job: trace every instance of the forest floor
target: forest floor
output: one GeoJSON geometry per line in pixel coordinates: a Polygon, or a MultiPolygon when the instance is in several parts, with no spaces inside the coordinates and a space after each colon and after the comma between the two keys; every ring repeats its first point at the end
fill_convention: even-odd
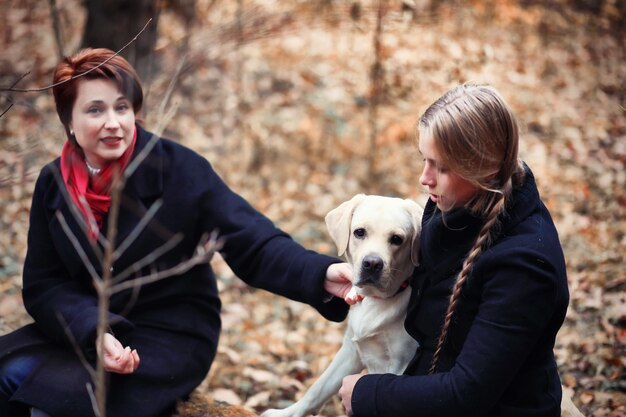
{"type": "MultiPolygon", "coordinates": [[[[548,3],[519,0],[455,2],[402,1],[388,0],[383,16],[379,58],[384,70],[381,99],[374,112],[371,81],[378,3],[371,1],[337,2],[326,0],[282,2],[247,0],[238,14],[236,1],[196,0],[196,20],[188,25],[170,8],[161,13],[156,54],[159,69],[146,87],[147,97],[143,118],[148,129],[169,118],[161,102],[171,111],[165,134],[206,156],[229,185],[306,247],[332,255],[335,251],[322,220],[327,212],[358,192],[400,196],[420,200],[425,198],[418,179],[422,164],[416,149],[414,125],[426,106],[452,86],[465,81],[488,82],[501,91],[522,121],[521,157],[533,168],[541,193],[557,224],[567,261],[571,301],[566,320],[557,338],[555,351],[563,384],[585,416],[626,416],[626,61],[624,13],[618,1],[590,2],[561,0],[548,3]],[[176,81],[171,95],[166,94],[171,79],[176,81]]],[[[343,324],[328,323],[309,307],[245,286],[219,258],[212,262],[218,275],[223,306],[223,331],[216,361],[201,390],[216,398],[260,411],[268,407],[282,407],[293,401],[326,367],[341,343],[343,324]]],[[[0,335],[29,322],[20,296],[21,270],[25,254],[30,200],[38,171],[59,153],[65,138],[48,91],[0,95],[0,113],[15,103],[0,120],[0,335]]],[[[48,2],[3,0],[0,28],[0,86],[7,87],[29,71],[17,86],[31,88],[49,86],[58,55],[48,2]]],[[[74,51],[78,47],[86,16],[79,0],[57,0],[65,51],[74,51]]],[[[331,400],[320,413],[327,417],[343,415],[337,399],[331,400]]]]}

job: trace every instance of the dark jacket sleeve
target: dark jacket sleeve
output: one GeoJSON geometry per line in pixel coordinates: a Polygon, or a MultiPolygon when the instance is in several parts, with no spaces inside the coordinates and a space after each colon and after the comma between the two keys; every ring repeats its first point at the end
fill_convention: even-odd
{"type": "MultiPolygon", "coordinates": [[[[74,348],[78,347],[91,359],[95,358],[95,341],[98,319],[97,297],[89,276],[85,276],[82,281],[71,276],[63,261],[64,254],[59,253],[53,242],[53,237],[49,226],[53,223],[58,224],[55,213],[46,206],[45,202],[47,194],[58,190],[50,165],[43,169],[36,183],[31,208],[28,236],[28,246],[23,273],[23,297],[25,306],[41,332],[54,341],[74,348]]],[[[113,332],[122,334],[131,330],[134,326],[121,316],[109,313],[109,322],[112,323],[113,332]]]]}
{"type": "Polygon", "coordinates": [[[348,305],[342,300],[335,297],[329,302],[324,303],[325,293],[323,284],[328,266],[341,260],[305,249],[284,232],[279,229],[266,217],[256,210],[240,196],[229,188],[214,171],[208,162],[202,158],[203,181],[206,185],[202,201],[201,213],[204,219],[204,229],[208,231],[217,230],[224,243],[221,254],[237,276],[252,286],[266,290],[315,307],[325,318],[335,321],[343,320],[347,316],[348,305]]]}
{"type": "Polygon", "coordinates": [[[472,276],[481,292],[482,301],[477,314],[469,326],[469,330],[455,362],[449,370],[432,375],[409,376],[383,375],[367,375],[360,379],[355,387],[352,398],[352,407],[356,417],[451,416],[486,415],[497,403],[530,354],[534,346],[549,332],[545,332],[548,323],[562,303],[558,300],[560,283],[553,267],[547,260],[545,254],[528,250],[522,255],[519,248],[504,257],[501,251],[497,257],[490,257],[485,253],[482,264],[490,267],[475,272],[472,276]]]}

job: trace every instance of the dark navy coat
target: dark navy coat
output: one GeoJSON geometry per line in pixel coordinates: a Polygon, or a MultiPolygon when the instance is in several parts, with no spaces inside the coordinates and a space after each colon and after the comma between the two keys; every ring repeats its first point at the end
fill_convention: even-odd
{"type": "Polygon", "coordinates": [[[507,215],[502,218],[502,228],[493,245],[478,258],[464,287],[435,375],[427,375],[443,322],[452,288],[462,264],[484,221],[472,216],[464,209],[444,215],[445,226],[440,212],[430,200],[425,209],[421,239],[421,265],[414,274],[411,299],[404,328],[421,344],[403,376],[387,375],[369,375],[358,380],[353,393],[352,404],[355,417],[444,417],[474,416],[503,417],[560,417],[561,386],[553,351],[556,334],[563,322],[569,299],[564,258],[555,227],[548,211],[541,201],[532,175],[528,169],[525,183],[514,191],[512,203],[507,208],[507,215]]]}
{"type": "MultiPolygon", "coordinates": [[[[155,146],[130,178],[124,190],[118,225],[117,248],[126,239],[152,204],[158,201],[162,204],[150,224],[113,263],[113,275],[130,272],[127,278],[169,268],[192,256],[201,235],[216,230],[225,241],[221,254],[236,274],[252,286],[262,288],[314,306],[328,319],[338,321],[347,315],[347,305],[339,298],[324,304],[323,282],[327,268],[336,259],[305,250],[224,184],[205,159],[187,148],[166,139],[157,139],[155,146]],[[137,262],[156,252],[175,235],[183,237],[173,248],[138,266],[137,262]]],[[[36,406],[55,416],[84,417],[93,414],[85,384],[90,380],[73,347],[77,345],[87,361],[94,362],[98,309],[91,276],[64,230],[56,212],[64,217],[99,275],[101,271],[100,263],[72,215],[63,194],[65,186],[59,187],[60,172],[58,158],[42,170],[35,187],[31,211],[27,253],[23,276],[23,296],[26,309],[34,319],[34,323],[0,338],[0,356],[31,349],[45,352],[47,357],[14,396],[14,400],[36,406]]],[[[191,392],[205,377],[214,358],[220,330],[220,305],[215,278],[209,264],[202,264],[180,275],[147,285],[135,292],[129,290],[112,295],[109,313],[112,333],[124,344],[137,349],[142,362],[136,372],[130,375],[109,374],[108,417],[170,416],[176,400],[191,392]]],[[[134,158],[146,147],[153,135],[139,127],[134,158]]],[[[102,230],[107,231],[108,216],[102,230]]]]}

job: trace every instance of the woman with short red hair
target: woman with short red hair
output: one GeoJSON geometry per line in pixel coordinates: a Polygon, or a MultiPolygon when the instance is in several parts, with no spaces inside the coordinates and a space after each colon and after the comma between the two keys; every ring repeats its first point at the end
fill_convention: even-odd
{"type": "Polygon", "coordinates": [[[23,281],[24,305],[35,322],[0,338],[0,416],[27,416],[31,407],[33,416],[84,417],[94,414],[87,386],[92,380],[80,357],[93,364],[99,355],[108,374],[107,417],[156,417],[172,415],[177,400],[185,398],[204,379],[215,356],[220,328],[220,304],[215,277],[209,264],[202,264],[174,277],[111,295],[108,313],[109,330],[104,336],[102,352],[97,351],[98,304],[92,276],[102,276],[100,257],[106,242],[102,237],[108,226],[112,184],[142,150],[147,155],[128,177],[121,195],[115,248],[126,247],[114,260],[112,272],[114,279],[131,278],[169,269],[192,257],[202,235],[217,230],[224,243],[220,252],[233,271],[249,284],[313,305],[328,319],[339,321],[347,315],[347,305],[339,297],[327,302],[327,292],[342,297],[349,290],[349,270],[336,260],[304,249],[225,185],[205,158],[171,140],[156,138],[135,121],[144,100],[140,83],[134,70],[123,58],[106,49],[86,49],[60,62],[55,73],[53,91],[58,114],[68,136],[60,157],[43,168],[34,189],[23,281]],[[76,250],[57,213],[61,214],[81,248],[76,250]],[[161,248],[175,236],[183,238],[164,254],[161,248]],[[145,228],[140,227],[151,207],[155,213],[145,228]]]}

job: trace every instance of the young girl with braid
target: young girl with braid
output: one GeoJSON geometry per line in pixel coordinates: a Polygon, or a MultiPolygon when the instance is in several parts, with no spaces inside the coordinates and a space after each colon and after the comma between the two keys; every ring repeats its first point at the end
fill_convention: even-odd
{"type": "Polygon", "coordinates": [[[560,415],[561,387],[553,350],[556,335],[564,319],[569,299],[564,258],[556,229],[546,207],[541,200],[530,168],[518,160],[518,128],[515,117],[499,93],[490,86],[465,84],[452,89],[431,105],[421,117],[418,128],[420,152],[425,162],[420,181],[431,195],[424,212],[421,240],[421,264],[412,278],[412,294],[405,323],[406,330],[421,344],[403,375],[352,375],[345,378],[340,393],[348,416],[404,417],[447,416],[556,417],[560,415]]]}

